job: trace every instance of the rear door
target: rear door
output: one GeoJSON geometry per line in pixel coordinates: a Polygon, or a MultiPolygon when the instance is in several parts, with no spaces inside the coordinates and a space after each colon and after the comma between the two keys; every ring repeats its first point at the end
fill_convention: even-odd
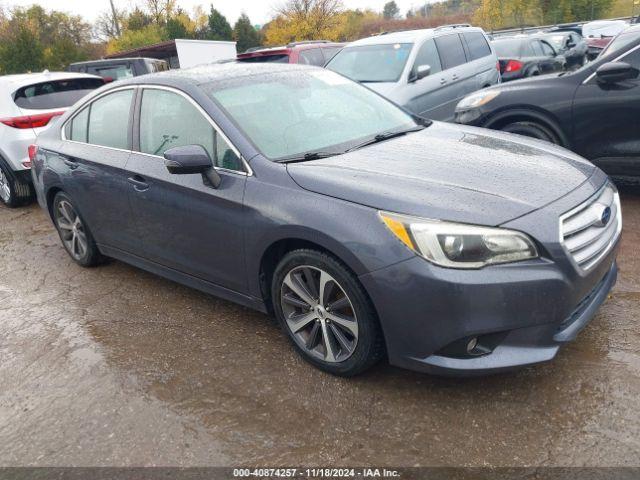
{"type": "Polygon", "coordinates": [[[443,73],[443,79],[441,81],[443,96],[446,100],[442,107],[439,110],[438,120],[449,121],[453,120],[455,109],[459,101],[471,91],[469,84],[472,80],[472,70],[467,67],[467,57],[461,37],[458,33],[451,33],[436,37],[435,41],[442,65],[443,73]]]}
{"type": "Polygon", "coordinates": [[[475,91],[494,84],[498,82],[499,73],[497,67],[497,58],[493,53],[484,34],[480,32],[469,31],[461,34],[465,44],[467,55],[469,59],[468,66],[471,71],[472,80],[469,84],[469,94],[475,91]]]}
{"type": "Polygon", "coordinates": [[[177,90],[165,88],[144,87],[139,104],[139,131],[136,148],[127,166],[130,181],[129,192],[134,216],[144,250],[141,256],[153,262],[236,291],[246,291],[243,248],[244,215],[243,201],[247,172],[238,152],[198,105],[185,94],[177,90]],[[204,181],[201,174],[179,175],[170,174],[164,164],[163,152],[169,148],[192,144],[202,145],[209,153],[222,180],[219,188],[214,188],[204,181]]]}
{"type": "MultiPolygon", "coordinates": [[[[578,88],[574,101],[573,119],[574,121],[573,150],[591,160],[608,174],[624,176],[640,176],[640,123],[638,117],[640,110],[640,79],[627,80],[612,84],[603,84],[594,76],[578,88]]],[[[640,46],[627,54],[619,60],[627,63],[640,70],[640,46]]]]}
{"type": "Polygon", "coordinates": [[[128,193],[127,173],[125,168],[130,155],[133,98],[135,94],[135,88],[124,88],[111,91],[99,97],[77,113],[65,124],[64,133],[66,139],[60,150],[60,169],[66,173],[65,189],[74,200],[83,217],[88,224],[98,244],[133,253],[139,249],[137,231],[132,221],[128,193]]]}

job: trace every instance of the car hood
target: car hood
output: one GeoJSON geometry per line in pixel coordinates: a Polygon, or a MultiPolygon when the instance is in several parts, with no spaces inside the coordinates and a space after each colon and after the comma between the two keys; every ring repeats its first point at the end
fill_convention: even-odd
{"type": "Polygon", "coordinates": [[[344,154],[320,160],[288,164],[287,169],[294,181],[304,189],[382,210],[431,218],[486,225],[499,225],[542,207],[574,190],[591,176],[596,168],[591,163],[564,149],[525,137],[471,127],[434,122],[432,126],[421,131],[344,154]]]}

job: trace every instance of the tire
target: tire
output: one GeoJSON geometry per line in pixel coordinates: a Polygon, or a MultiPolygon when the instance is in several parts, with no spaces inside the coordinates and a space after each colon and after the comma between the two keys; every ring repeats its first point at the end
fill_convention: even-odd
{"type": "Polygon", "coordinates": [[[560,143],[556,135],[547,127],[534,121],[521,121],[519,122],[514,122],[503,126],[500,130],[546,141],[560,146],[560,143]]]}
{"type": "Polygon", "coordinates": [[[353,273],[337,259],[328,254],[313,250],[301,249],[290,252],[284,256],[275,270],[272,281],[271,296],[276,318],[298,352],[305,360],[323,371],[340,376],[353,376],[368,369],[381,359],[384,354],[384,344],[376,313],[366,292],[353,273]],[[321,289],[325,294],[322,302],[317,301],[321,289]]]}
{"type": "Polygon", "coordinates": [[[87,225],[78,212],[71,198],[66,194],[62,192],[58,192],[54,198],[52,206],[52,215],[54,223],[64,247],[71,258],[78,264],[84,267],[93,267],[103,262],[104,258],[101,254],[87,225]]]}
{"type": "Polygon", "coordinates": [[[10,168],[8,163],[3,160],[5,159],[0,158],[0,202],[11,208],[14,208],[29,203],[32,198],[32,190],[30,185],[20,180],[14,171],[10,168]]]}

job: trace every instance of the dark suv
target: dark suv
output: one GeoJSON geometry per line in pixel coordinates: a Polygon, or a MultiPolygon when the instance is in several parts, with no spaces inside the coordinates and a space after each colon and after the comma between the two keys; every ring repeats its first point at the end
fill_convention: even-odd
{"type": "Polygon", "coordinates": [[[307,42],[301,42],[291,43],[283,47],[279,47],[251,50],[237,56],[237,60],[241,62],[255,62],[259,63],[270,62],[281,63],[302,64],[318,66],[323,66],[337,54],[345,45],[341,43],[335,43],[327,41],[309,41],[307,42]]]}
{"type": "Polygon", "coordinates": [[[496,86],[468,96],[459,103],[456,112],[456,122],[510,132],[537,138],[566,147],[587,158],[618,180],[632,180],[636,182],[640,177],[640,146],[638,130],[638,113],[640,109],[640,25],[635,25],[620,33],[595,61],[574,72],[526,79],[511,83],[507,86],[496,86]]]}

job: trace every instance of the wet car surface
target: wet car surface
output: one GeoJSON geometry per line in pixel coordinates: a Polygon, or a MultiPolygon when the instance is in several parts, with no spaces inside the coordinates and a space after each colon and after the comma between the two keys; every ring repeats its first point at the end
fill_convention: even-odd
{"type": "Polygon", "coordinates": [[[640,259],[637,254],[640,237],[640,191],[625,191],[622,196],[625,226],[619,258],[620,276],[610,298],[575,342],[564,347],[552,362],[518,372],[473,379],[445,379],[393,368],[383,363],[358,378],[336,378],[316,370],[298,357],[274,322],[266,316],[114,261],[94,269],[81,269],[67,256],[49,219],[36,205],[16,210],[0,209],[0,465],[225,465],[236,464],[287,465],[528,465],[599,466],[640,464],[640,259]]]}

